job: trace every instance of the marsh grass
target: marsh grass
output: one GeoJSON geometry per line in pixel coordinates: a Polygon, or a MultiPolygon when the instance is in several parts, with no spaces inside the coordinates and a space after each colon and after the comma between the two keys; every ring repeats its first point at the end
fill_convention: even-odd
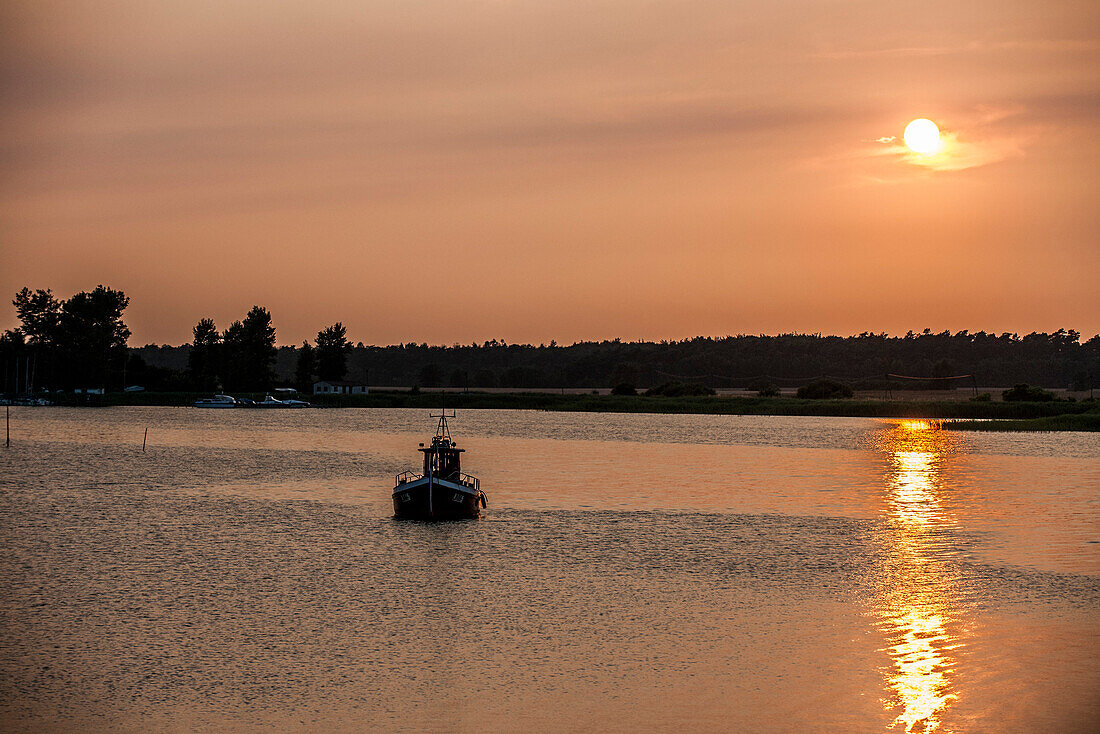
{"type": "Polygon", "coordinates": [[[1078,431],[1095,432],[1100,430],[1100,412],[1094,412],[1067,414],[1028,419],[992,420],[956,420],[944,422],[940,427],[950,430],[1006,432],[1078,431]]]}

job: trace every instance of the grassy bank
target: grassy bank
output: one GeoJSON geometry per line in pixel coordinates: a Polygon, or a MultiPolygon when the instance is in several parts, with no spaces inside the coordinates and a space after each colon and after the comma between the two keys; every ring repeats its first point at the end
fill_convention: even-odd
{"type": "Polygon", "coordinates": [[[1100,431],[1100,412],[1094,412],[1067,414],[1029,419],[1011,420],[960,420],[945,422],[941,428],[955,430],[1008,432],[1047,431],[1084,431],[1093,432],[1100,431]]]}
{"type": "MultiPolygon", "coordinates": [[[[1094,404],[1087,402],[976,402],[964,401],[847,399],[843,400],[803,400],[791,397],[769,398],[747,397],[661,397],[534,393],[502,393],[456,392],[446,394],[447,408],[511,409],[586,412],[729,414],[750,415],[790,415],[919,418],[936,419],[1034,419],[1086,412],[1094,404]]],[[[367,395],[343,396],[304,396],[315,404],[325,407],[419,408],[439,409],[442,397],[439,393],[396,391],[377,391],[367,395]]],[[[68,397],[70,401],[57,400],[58,404],[99,406],[120,405],[187,406],[209,394],[140,392],[68,397]]],[[[263,395],[239,394],[235,396],[262,400],[263,395]]]]}

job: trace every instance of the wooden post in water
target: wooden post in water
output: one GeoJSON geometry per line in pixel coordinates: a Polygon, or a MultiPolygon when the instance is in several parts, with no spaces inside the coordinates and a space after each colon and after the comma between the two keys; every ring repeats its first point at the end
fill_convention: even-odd
{"type": "Polygon", "coordinates": [[[10,448],[10,403],[5,406],[6,408],[5,412],[6,434],[6,439],[5,446],[10,448]]]}
{"type": "Polygon", "coordinates": [[[148,432],[148,428],[146,426],[144,434],[142,448],[143,454],[145,451],[148,432]]]}

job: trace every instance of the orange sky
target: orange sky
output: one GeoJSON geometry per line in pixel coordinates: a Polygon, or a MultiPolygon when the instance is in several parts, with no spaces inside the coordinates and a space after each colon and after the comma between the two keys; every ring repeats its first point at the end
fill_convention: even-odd
{"type": "MultiPolygon", "coordinates": [[[[744,333],[951,330],[1100,332],[1100,155],[1100,4],[1093,2],[655,2],[456,0],[448,2],[57,2],[9,0],[0,5],[0,293],[6,302],[24,284],[67,294],[103,283],[130,294],[131,344],[187,342],[198,318],[211,315],[222,328],[257,302],[271,309],[281,344],[299,341],[340,319],[354,341],[372,343],[667,338],[744,333]],[[943,128],[948,147],[933,159],[908,155],[898,142],[908,120],[928,116],[943,128]]],[[[0,329],[16,325],[11,307],[0,309],[0,329]]]]}

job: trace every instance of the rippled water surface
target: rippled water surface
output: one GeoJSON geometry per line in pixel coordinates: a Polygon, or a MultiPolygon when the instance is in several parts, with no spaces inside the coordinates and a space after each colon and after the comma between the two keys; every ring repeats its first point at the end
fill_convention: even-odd
{"type": "Polygon", "coordinates": [[[0,723],[3,730],[314,731],[1097,731],[1100,721],[1100,442],[1096,434],[989,434],[950,432],[920,421],[820,418],[587,414],[468,410],[451,423],[468,471],[480,477],[491,503],[482,521],[430,525],[393,521],[389,496],[394,474],[415,465],[416,447],[435,427],[424,410],[226,411],[159,408],[73,409],[19,407],[12,412],[12,446],[0,452],[0,723]]]}

